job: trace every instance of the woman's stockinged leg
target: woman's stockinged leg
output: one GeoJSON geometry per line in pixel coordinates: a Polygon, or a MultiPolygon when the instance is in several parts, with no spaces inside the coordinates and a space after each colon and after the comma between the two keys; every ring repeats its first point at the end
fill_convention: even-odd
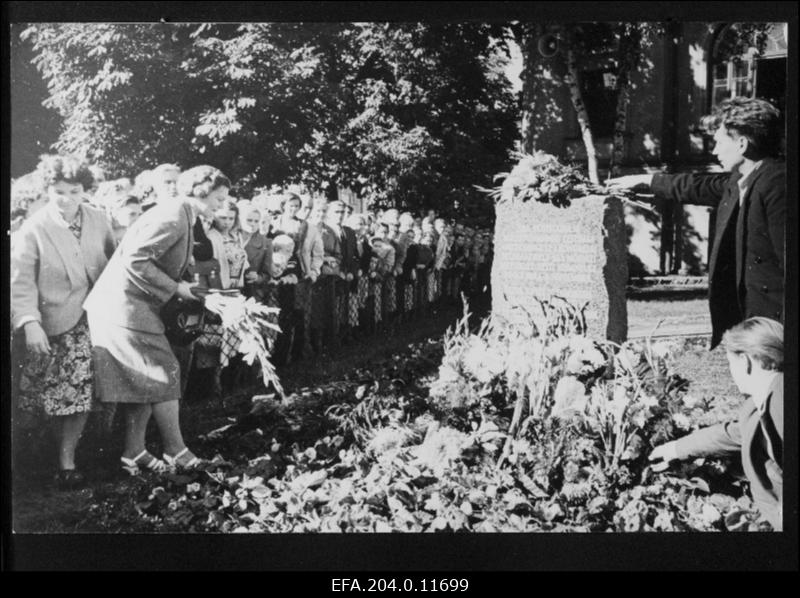
{"type": "Polygon", "coordinates": [[[175,456],[186,447],[181,433],[179,421],[179,400],[174,400],[152,404],[153,414],[159,429],[165,454],[171,456],[175,456]]]}
{"type": "Polygon", "coordinates": [[[125,444],[123,456],[128,459],[133,459],[145,450],[145,438],[147,426],[153,411],[151,404],[127,404],[125,411],[125,444]]]}
{"type": "Polygon", "coordinates": [[[83,412],[60,417],[59,460],[59,466],[61,470],[70,470],[75,469],[75,452],[86,423],[88,419],[89,412],[83,412]]]}

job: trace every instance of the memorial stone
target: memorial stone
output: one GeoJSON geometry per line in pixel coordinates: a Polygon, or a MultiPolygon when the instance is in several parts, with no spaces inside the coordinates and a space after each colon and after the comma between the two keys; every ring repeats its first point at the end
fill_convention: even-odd
{"type": "Polygon", "coordinates": [[[628,278],[626,236],[623,208],[620,199],[606,196],[588,196],[573,199],[567,208],[536,201],[502,201],[496,205],[495,252],[492,270],[493,312],[513,321],[524,316],[524,311],[514,308],[521,307],[529,311],[536,309],[536,300],[550,300],[553,296],[561,297],[578,308],[586,304],[585,313],[589,336],[621,342],[627,338],[627,315],[625,289],[628,278]]]}

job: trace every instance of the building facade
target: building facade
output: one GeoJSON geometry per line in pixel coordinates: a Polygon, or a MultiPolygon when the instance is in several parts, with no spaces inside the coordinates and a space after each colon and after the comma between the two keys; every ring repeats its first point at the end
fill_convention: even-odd
{"type": "MultiPolygon", "coordinates": [[[[787,24],[773,23],[755,33],[738,23],[677,22],[667,25],[666,33],[653,38],[644,48],[640,64],[630,75],[630,100],[627,112],[622,172],[629,173],[654,171],[720,170],[711,152],[711,139],[700,127],[701,118],[720,102],[734,96],[762,97],[785,111],[787,76],[787,24]]],[[[632,274],[699,274],[705,271],[708,257],[709,233],[713,228],[714,212],[699,206],[687,206],[661,213],[660,218],[642,210],[628,208],[626,218],[631,231],[632,274]]],[[[529,110],[534,116],[535,148],[578,163],[586,160],[586,151],[568,88],[563,83],[565,68],[563,56],[556,52],[549,56],[536,56],[538,70],[537,89],[529,110]]],[[[612,55],[597,54],[583,57],[580,73],[580,87],[591,125],[601,178],[607,176],[612,149],[618,91],[616,87],[616,68],[612,55]]]]}

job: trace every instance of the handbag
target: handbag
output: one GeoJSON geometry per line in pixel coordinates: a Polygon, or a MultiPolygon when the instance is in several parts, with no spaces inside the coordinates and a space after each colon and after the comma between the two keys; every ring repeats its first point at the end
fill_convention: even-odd
{"type": "Polygon", "coordinates": [[[341,272],[341,263],[339,259],[334,256],[325,256],[321,268],[321,274],[326,275],[332,275],[339,276],[341,272]]]}
{"type": "Polygon", "coordinates": [[[196,261],[189,267],[189,274],[202,286],[206,288],[221,288],[222,286],[219,278],[220,264],[217,259],[209,259],[211,260],[196,261]]]}
{"type": "Polygon", "coordinates": [[[165,327],[165,335],[170,343],[177,346],[185,346],[190,344],[202,334],[205,317],[205,310],[202,301],[186,301],[173,296],[161,309],[161,317],[165,327]]]}

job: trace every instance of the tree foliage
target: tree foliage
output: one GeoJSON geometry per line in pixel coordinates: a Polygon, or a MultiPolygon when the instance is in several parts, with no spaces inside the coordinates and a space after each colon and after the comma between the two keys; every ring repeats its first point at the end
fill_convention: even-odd
{"type": "Polygon", "coordinates": [[[471,185],[488,183],[506,160],[517,133],[515,101],[503,72],[502,33],[496,26],[476,23],[359,23],[135,24],[64,23],[30,25],[22,34],[36,50],[36,64],[49,86],[47,106],[58,110],[64,120],[58,150],[81,154],[120,175],[130,175],[168,160],[185,167],[200,162],[213,163],[234,179],[242,193],[257,187],[301,182],[313,188],[347,186],[383,204],[447,206],[452,199],[476,194],[471,185]]]}
{"type": "MultiPolygon", "coordinates": [[[[47,96],[47,86],[31,63],[34,51],[28,43],[21,42],[12,44],[10,55],[9,98],[10,109],[10,139],[13,150],[10,154],[10,174],[13,179],[30,172],[35,165],[40,155],[48,152],[58,136],[60,117],[57,113],[42,106],[42,102],[47,96]]],[[[9,27],[11,39],[18,38],[24,27],[12,22],[9,27]]]]}

